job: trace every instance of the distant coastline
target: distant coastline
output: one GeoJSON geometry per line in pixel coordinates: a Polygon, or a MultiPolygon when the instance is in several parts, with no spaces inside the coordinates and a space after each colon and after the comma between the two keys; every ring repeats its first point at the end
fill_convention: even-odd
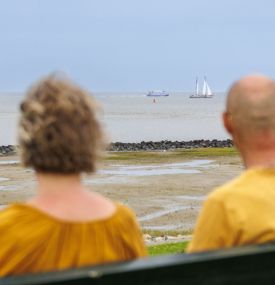
{"type": "MultiPolygon", "coordinates": [[[[203,148],[213,148],[217,147],[221,148],[228,147],[232,147],[233,143],[231,139],[223,140],[219,140],[215,139],[211,140],[207,140],[201,139],[202,140],[179,141],[161,140],[163,141],[143,141],[138,143],[134,143],[114,142],[109,145],[108,151],[164,151],[176,149],[182,149],[203,148]]],[[[4,156],[18,153],[18,146],[14,145],[4,145],[0,147],[0,155],[4,156]]]]}

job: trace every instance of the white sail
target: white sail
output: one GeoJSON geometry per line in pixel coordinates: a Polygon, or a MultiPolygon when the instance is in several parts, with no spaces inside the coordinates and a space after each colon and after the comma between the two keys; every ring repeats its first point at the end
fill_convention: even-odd
{"type": "Polygon", "coordinates": [[[207,82],[206,83],[206,95],[208,96],[212,95],[212,92],[207,82]]]}
{"type": "Polygon", "coordinates": [[[204,78],[203,86],[202,91],[202,95],[205,96],[207,91],[207,85],[206,78],[204,78]]]}
{"type": "Polygon", "coordinates": [[[199,90],[198,77],[196,79],[196,94],[198,97],[199,93],[199,90]]]}

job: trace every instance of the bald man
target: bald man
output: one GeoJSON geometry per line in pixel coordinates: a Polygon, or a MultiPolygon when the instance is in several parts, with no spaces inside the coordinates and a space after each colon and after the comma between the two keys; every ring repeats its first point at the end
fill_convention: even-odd
{"type": "Polygon", "coordinates": [[[275,241],[275,86],[272,80],[263,76],[255,76],[244,77],[234,84],[229,91],[227,101],[226,110],[223,115],[224,126],[231,136],[243,160],[246,170],[237,178],[213,191],[206,200],[197,222],[192,240],[188,248],[188,252],[210,250],[248,244],[275,241]]]}

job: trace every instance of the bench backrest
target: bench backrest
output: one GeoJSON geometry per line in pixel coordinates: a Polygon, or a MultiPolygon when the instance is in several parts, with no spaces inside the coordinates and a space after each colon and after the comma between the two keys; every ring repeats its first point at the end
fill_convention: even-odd
{"type": "Polygon", "coordinates": [[[268,284],[275,284],[275,244],[268,244],[266,245],[256,245],[202,253],[173,255],[155,257],[120,263],[89,267],[64,271],[5,278],[0,279],[0,285],[27,285],[35,284],[40,285],[45,284],[74,285],[95,284],[102,285],[117,284],[122,285],[126,284],[133,285],[151,285],[155,284],[162,285],[179,285],[228,284],[232,285],[239,284],[259,285],[268,284]]]}

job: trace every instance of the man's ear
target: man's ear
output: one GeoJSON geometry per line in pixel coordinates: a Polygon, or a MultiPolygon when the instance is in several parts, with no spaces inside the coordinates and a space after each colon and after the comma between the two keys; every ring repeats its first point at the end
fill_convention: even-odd
{"type": "Polygon", "coordinates": [[[223,114],[223,124],[225,128],[230,135],[232,135],[233,131],[232,118],[231,114],[228,112],[226,110],[223,114]]]}

